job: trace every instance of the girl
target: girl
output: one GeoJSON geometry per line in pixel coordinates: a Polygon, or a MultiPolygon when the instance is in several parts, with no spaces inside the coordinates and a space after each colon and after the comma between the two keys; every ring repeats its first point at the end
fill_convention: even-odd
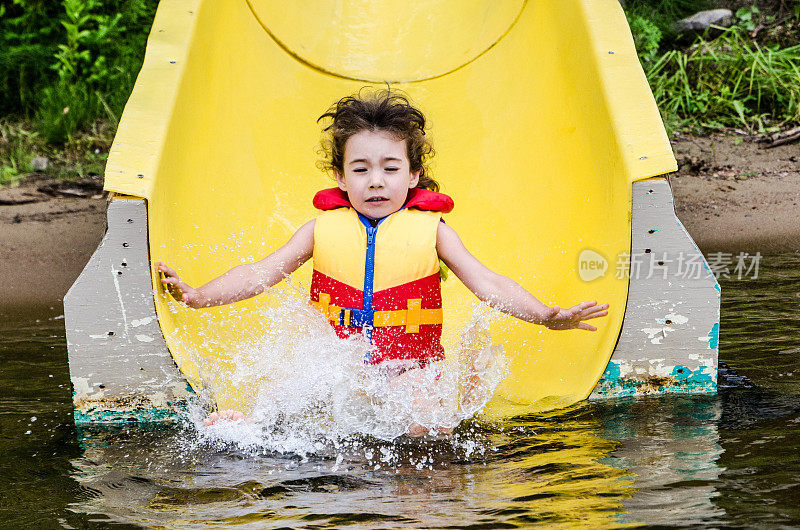
{"type": "MultiPolygon", "coordinates": [[[[430,176],[425,163],[434,152],[425,135],[425,117],[400,94],[384,90],[343,98],[319,118],[333,121],[324,131],[325,168],[333,172],[338,187],[318,192],[312,203],[324,212],[298,229],[286,244],[259,262],[236,267],[196,289],[183,282],[172,268],[159,261],[158,270],[164,274],[162,281],[175,298],[194,308],[227,304],[253,297],[285,278],[313,256],[314,262],[310,302],[326,316],[340,337],[362,332],[371,342],[370,364],[393,360],[420,367],[445,357],[441,344],[442,308],[439,280],[440,260],[484,303],[518,318],[556,330],[579,329],[590,331],[598,329],[583,321],[607,315],[609,305],[586,301],[568,309],[547,306],[509,278],[489,270],[465,248],[456,232],[441,219],[454,208],[452,198],[438,192],[439,186],[430,176]]],[[[205,422],[212,423],[221,417],[240,420],[240,412],[226,411],[212,414],[205,422]]]]}

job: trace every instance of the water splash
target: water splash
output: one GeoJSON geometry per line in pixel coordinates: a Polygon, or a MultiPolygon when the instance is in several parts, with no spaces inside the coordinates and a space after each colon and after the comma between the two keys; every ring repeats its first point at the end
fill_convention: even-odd
{"type": "Polygon", "coordinates": [[[370,345],[362,335],[339,339],[320,313],[308,305],[306,293],[291,286],[268,294],[274,304],[258,310],[258,317],[247,320],[265,323],[263,332],[255,333],[256,339],[242,342],[226,362],[209,367],[205,358],[204,385],[211,394],[225,390],[224,386],[254,389],[245,422],[222,421],[207,427],[201,421],[209,413],[200,407],[193,408],[192,417],[201,441],[214,444],[231,444],[246,451],[293,453],[301,456],[335,450],[358,439],[392,441],[412,431],[428,431],[433,436],[448,432],[483,409],[500,382],[508,373],[508,364],[501,346],[492,344],[488,329],[494,312],[483,306],[477,306],[472,318],[464,328],[456,362],[440,361],[419,369],[400,360],[371,365],[363,362],[370,345]]]}

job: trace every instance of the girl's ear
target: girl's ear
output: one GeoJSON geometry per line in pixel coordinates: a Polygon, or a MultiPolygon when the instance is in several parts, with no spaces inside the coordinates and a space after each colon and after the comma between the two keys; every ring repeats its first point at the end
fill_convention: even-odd
{"type": "Polygon", "coordinates": [[[416,187],[419,182],[419,179],[421,171],[415,171],[417,172],[412,172],[410,173],[411,177],[409,183],[409,189],[412,189],[416,187]]]}
{"type": "Polygon", "coordinates": [[[343,175],[339,170],[335,169],[334,170],[334,174],[337,182],[337,186],[343,191],[347,192],[346,184],[343,175]]]}

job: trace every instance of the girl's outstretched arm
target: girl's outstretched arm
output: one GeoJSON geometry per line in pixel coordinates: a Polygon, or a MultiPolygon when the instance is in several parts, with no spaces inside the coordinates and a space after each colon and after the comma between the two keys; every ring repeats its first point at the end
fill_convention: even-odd
{"type": "Polygon", "coordinates": [[[468,251],[455,231],[445,223],[439,223],[437,235],[437,251],[439,256],[456,276],[480,299],[492,307],[528,322],[541,324],[551,329],[581,329],[595,332],[597,328],[581,321],[608,315],[608,303],[598,306],[596,301],[582,303],[565,310],[559,306],[549,307],[508,277],[495,273],[483,264],[468,251]]]}
{"type": "Polygon", "coordinates": [[[312,256],[314,244],[314,219],[297,230],[287,243],[265,258],[257,262],[238,266],[196,289],[181,280],[176,271],[159,261],[158,270],[166,275],[161,281],[175,298],[194,308],[208,307],[232,303],[252,297],[262,293],[264,289],[276,284],[297,269],[312,256]]]}

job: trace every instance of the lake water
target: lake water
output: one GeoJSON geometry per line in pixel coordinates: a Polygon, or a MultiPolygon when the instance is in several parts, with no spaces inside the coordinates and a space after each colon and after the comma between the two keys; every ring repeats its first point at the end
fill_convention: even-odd
{"type": "Polygon", "coordinates": [[[34,308],[3,315],[0,327],[0,528],[197,528],[209,526],[245,528],[338,528],[347,526],[377,528],[519,528],[538,524],[555,527],[680,526],[786,528],[800,524],[800,253],[761,257],[758,279],[720,279],[723,293],[719,359],[730,368],[721,371],[719,394],[710,396],[666,396],[585,403],[543,416],[520,417],[497,425],[476,421],[461,427],[453,439],[380,441],[355,438],[304,457],[209,443],[192,424],[167,427],[76,430],[73,422],[62,308],[34,308]]]}

